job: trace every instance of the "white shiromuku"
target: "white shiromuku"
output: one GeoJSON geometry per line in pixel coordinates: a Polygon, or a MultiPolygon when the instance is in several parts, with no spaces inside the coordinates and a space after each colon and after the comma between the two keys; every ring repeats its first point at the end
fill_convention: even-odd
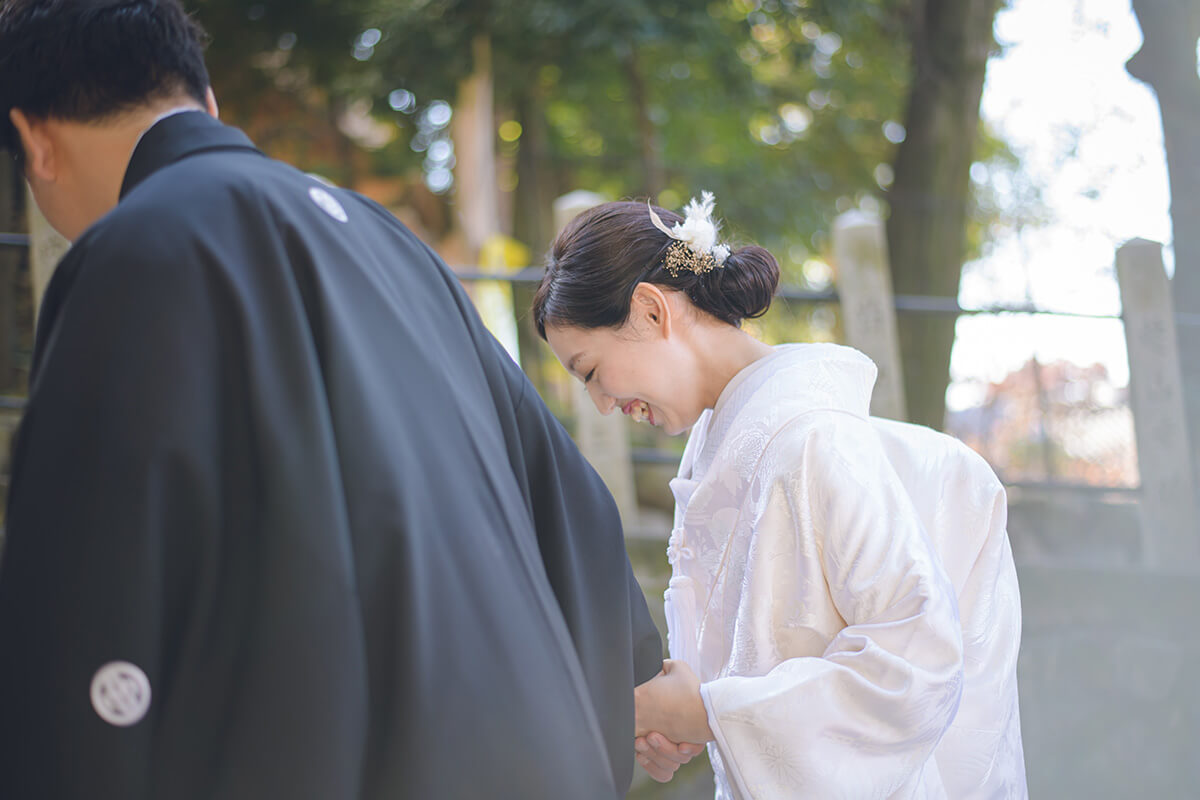
{"type": "Polygon", "coordinates": [[[740,372],[693,428],[677,477],[670,483],[678,505],[668,551],[673,573],[665,597],[671,656],[687,662],[701,679],[701,693],[716,740],[709,747],[718,800],[784,798],[1026,798],[1015,669],[1021,628],[1018,586],[1006,529],[1005,490],[983,459],[952,437],[925,428],[867,416],[876,368],[861,352],[829,344],[785,345],[740,372]]]}

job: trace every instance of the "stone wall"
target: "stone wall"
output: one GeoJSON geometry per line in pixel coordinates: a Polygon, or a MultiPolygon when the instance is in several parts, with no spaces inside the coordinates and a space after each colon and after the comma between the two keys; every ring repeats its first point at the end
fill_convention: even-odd
{"type": "Polygon", "coordinates": [[[1130,569],[1091,569],[1024,565],[1019,567],[1024,623],[1019,669],[1022,726],[1031,798],[1192,798],[1200,796],[1200,694],[1194,675],[1200,648],[1196,617],[1200,604],[1200,577],[1130,569]]]}

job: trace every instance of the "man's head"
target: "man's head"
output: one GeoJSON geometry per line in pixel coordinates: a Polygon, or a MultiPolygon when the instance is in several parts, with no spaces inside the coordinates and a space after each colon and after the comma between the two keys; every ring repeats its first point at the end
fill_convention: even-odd
{"type": "Polygon", "coordinates": [[[160,112],[186,104],[215,111],[203,58],[204,33],[175,0],[0,0],[0,142],[22,165],[39,205],[51,223],[69,238],[74,238],[114,205],[129,158],[138,137],[160,112]]]}

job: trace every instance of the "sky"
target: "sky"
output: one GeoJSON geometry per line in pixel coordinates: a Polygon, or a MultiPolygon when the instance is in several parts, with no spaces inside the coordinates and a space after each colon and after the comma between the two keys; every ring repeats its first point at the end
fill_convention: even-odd
{"type": "MultiPolygon", "coordinates": [[[[1152,90],[1127,74],[1124,63],[1141,46],[1141,33],[1128,0],[1013,0],[997,17],[995,33],[1004,50],[989,62],[982,100],[983,119],[1021,156],[1023,172],[1039,187],[1048,222],[1000,237],[985,257],[967,266],[959,294],[963,307],[979,307],[999,302],[1020,303],[1028,296],[1038,308],[1085,314],[1120,315],[1120,302],[1113,265],[1115,249],[1136,236],[1168,245],[1164,260],[1171,271],[1168,180],[1158,106],[1152,90]]],[[[951,370],[950,408],[963,408],[979,401],[984,381],[996,381],[1036,354],[1041,361],[1064,359],[1084,365],[1103,363],[1118,386],[1128,383],[1128,367],[1121,321],[1044,316],[980,317],[960,318],[951,370]]],[[[978,178],[1003,181],[979,170],[978,178]]]]}

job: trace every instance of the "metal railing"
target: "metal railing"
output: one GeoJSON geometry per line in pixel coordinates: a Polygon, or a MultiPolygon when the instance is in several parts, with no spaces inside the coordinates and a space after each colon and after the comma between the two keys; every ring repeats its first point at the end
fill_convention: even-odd
{"type": "MultiPolygon", "coordinates": [[[[1090,313],[1041,308],[1031,304],[996,304],[974,308],[961,306],[955,298],[932,296],[898,294],[893,296],[895,309],[899,312],[952,316],[1015,314],[1034,315],[1050,315],[1068,318],[1121,320],[1120,314],[1090,313]]],[[[452,269],[462,281],[493,281],[528,284],[540,283],[544,273],[541,267],[525,267],[513,272],[494,272],[458,267],[452,269]]],[[[840,302],[840,296],[835,288],[817,290],[785,285],[779,287],[776,296],[789,301],[836,304],[840,302]]],[[[1200,327],[1200,314],[1179,312],[1175,314],[1176,324],[1200,327]]]]}
{"type": "MultiPolygon", "coordinates": [[[[1042,308],[1029,304],[995,304],[973,308],[963,308],[955,298],[912,295],[893,295],[892,300],[897,313],[904,315],[928,315],[948,317],[969,316],[1007,316],[1022,317],[1049,316],[1082,320],[1100,320],[1123,321],[1119,314],[1073,312],[1042,308]]],[[[1030,478],[1019,470],[1008,476],[1000,475],[1010,488],[1035,489],[1059,493],[1099,496],[1138,495],[1140,488],[1135,486],[1077,481],[1052,472],[1045,478],[1030,478]]],[[[544,277],[542,268],[527,267],[510,272],[485,271],[473,268],[454,268],[455,273],[462,281],[493,281],[523,284],[537,283],[544,277]]],[[[839,305],[841,299],[836,288],[814,289],[786,285],[779,288],[776,297],[790,303],[839,305]]],[[[640,465],[670,465],[678,462],[679,453],[670,450],[633,446],[630,454],[634,463],[640,465]]],[[[1200,325],[1200,315],[1176,315],[1181,324],[1200,325]]]]}
{"type": "MultiPolygon", "coordinates": [[[[1031,304],[998,304],[974,308],[963,308],[955,298],[912,295],[895,295],[893,299],[896,311],[902,314],[919,314],[943,316],[1000,315],[1046,315],[1082,319],[1121,320],[1120,315],[1061,311],[1036,307],[1031,304]]],[[[454,268],[456,275],[465,282],[494,281],[518,284],[536,284],[543,278],[543,269],[539,267],[525,267],[515,271],[505,272],[486,271],[475,268],[454,268]]],[[[1014,487],[1036,487],[1058,491],[1093,493],[1136,493],[1138,488],[1084,484],[1054,479],[1032,481],[1019,479],[1005,482],[1014,487]]],[[[788,302],[820,304],[839,304],[841,299],[836,288],[814,289],[786,285],[779,288],[776,296],[788,302]]],[[[633,461],[640,464],[669,464],[677,462],[679,455],[674,452],[643,447],[632,449],[633,461]]],[[[17,233],[0,233],[0,247],[29,248],[30,236],[17,233]]],[[[0,395],[0,410],[19,411],[25,407],[26,398],[0,395]]],[[[1200,326],[1200,314],[1176,314],[1177,323],[1188,326],[1200,326]]]]}

